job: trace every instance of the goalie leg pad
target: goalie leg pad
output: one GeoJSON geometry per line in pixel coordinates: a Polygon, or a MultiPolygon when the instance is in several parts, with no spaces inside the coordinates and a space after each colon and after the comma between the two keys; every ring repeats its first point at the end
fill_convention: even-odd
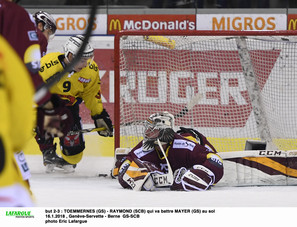
{"type": "Polygon", "coordinates": [[[117,178],[119,174],[119,169],[122,164],[126,159],[126,157],[131,150],[131,148],[116,148],[115,153],[114,163],[113,167],[111,171],[111,174],[112,178],[117,178]]]}
{"type": "Polygon", "coordinates": [[[214,182],[215,180],[215,176],[213,172],[207,168],[201,165],[196,165],[191,168],[187,171],[183,166],[182,168],[175,171],[174,178],[174,182],[171,188],[171,190],[178,190],[189,191],[196,190],[201,191],[209,189],[214,182]]]}
{"type": "Polygon", "coordinates": [[[155,184],[153,179],[151,175],[151,173],[149,173],[148,176],[147,176],[145,181],[141,189],[141,191],[154,191],[155,189],[155,184]]]}
{"type": "Polygon", "coordinates": [[[119,170],[119,175],[118,179],[120,184],[125,188],[130,188],[136,191],[151,191],[155,189],[155,184],[151,175],[152,172],[146,167],[147,163],[143,164],[140,160],[131,161],[129,160],[125,160],[121,166],[119,170]]]}

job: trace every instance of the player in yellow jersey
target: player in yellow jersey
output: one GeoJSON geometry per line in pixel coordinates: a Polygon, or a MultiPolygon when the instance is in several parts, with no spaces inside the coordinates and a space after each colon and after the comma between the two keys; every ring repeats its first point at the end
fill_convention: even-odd
{"type": "Polygon", "coordinates": [[[16,164],[14,157],[14,152],[18,151],[23,149],[27,142],[32,136],[33,125],[34,121],[33,104],[33,97],[34,89],[33,84],[23,62],[18,56],[14,50],[6,40],[0,35],[0,111],[0,193],[0,206],[32,206],[33,202],[27,182],[23,181],[20,171],[16,164]]]}
{"type": "MultiPolygon", "coordinates": [[[[82,129],[81,120],[79,113],[79,105],[83,100],[85,105],[91,112],[91,116],[95,123],[96,127],[104,127],[106,130],[98,132],[100,136],[113,137],[113,127],[109,115],[103,107],[101,97],[101,93],[99,71],[97,64],[93,61],[94,51],[89,42],[81,59],[75,66],[72,71],[66,75],[50,89],[51,93],[59,95],[64,101],[73,118],[73,124],[70,128],[70,131],[76,131],[82,129]]],[[[81,159],[86,145],[82,133],[68,134],[60,138],[60,143],[62,150],[62,158],[56,154],[56,145],[53,136],[37,130],[37,134],[36,138],[43,155],[43,160],[47,172],[53,171],[55,167],[63,168],[66,172],[73,172],[76,165],[81,159]]],[[[80,35],[69,38],[64,47],[64,54],[60,53],[50,53],[42,57],[40,73],[44,81],[48,80],[54,75],[62,70],[73,58],[82,44],[84,37],[80,35]]],[[[42,110],[38,110],[38,125],[43,125],[43,117],[42,110]]]]}

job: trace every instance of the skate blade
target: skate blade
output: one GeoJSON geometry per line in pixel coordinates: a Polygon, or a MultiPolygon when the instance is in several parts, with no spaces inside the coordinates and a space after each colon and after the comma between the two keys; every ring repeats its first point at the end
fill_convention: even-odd
{"type": "Polygon", "coordinates": [[[71,173],[75,171],[75,167],[74,169],[73,165],[57,165],[55,166],[59,171],[63,171],[65,173],[71,173]]]}
{"type": "Polygon", "coordinates": [[[71,165],[66,165],[61,168],[63,169],[65,173],[73,173],[75,170],[73,166],[71,165]]]}
{"type": "Polygon", "coordinates": [[[45,171],[46,173],[50,173],[54,172],[55,164],[47,164],[45,167],[45,171]]]}

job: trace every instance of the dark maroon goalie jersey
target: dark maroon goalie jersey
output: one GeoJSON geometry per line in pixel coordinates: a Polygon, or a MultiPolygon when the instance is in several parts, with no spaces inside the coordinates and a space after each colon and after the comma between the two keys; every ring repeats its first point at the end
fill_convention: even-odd
{"type": "MultiPolygon", "coordinates": [[[[175,132],[174,139],[170,145],[164,150],[166,154],[172,169],[174,173],[174,171],[182,167],[189,169],[195,165],[202,165],[210,169],[215,175],[215,183],[221,179],[223,175],[223,166],[222,162],[217,155],[213,155],[217,152],[210,149],[210,146],[204,146],[194,142],[176,133],[175,132]]],[[[142,140],[136,147],[132,149],[130,153],[127,155],[127,159],[131,160],[135,159],[139,159],[143,161],[147,161],[153,163],[162,171],[166,173],[167,171],[167,166],[166,161],[161,152],[153,148],[153,149],[145,152],[142,148],[142,140]]]]}

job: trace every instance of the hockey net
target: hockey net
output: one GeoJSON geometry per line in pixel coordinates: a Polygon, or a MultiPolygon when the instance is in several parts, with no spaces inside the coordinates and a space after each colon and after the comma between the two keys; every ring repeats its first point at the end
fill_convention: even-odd
{"type": "Polygon", "coordinates": [[[212,143],[219,152],[244,150],[246,140],[260,140],[268,142],[274,145],[274,149],[285,150],[291,150],[296,149],[297,127],[296,115],[297,109],[297,77],[296,73],[297,53],[296,34],[288,31],[268,32],[241,32],[197,31],[174,33],[128,31],[118,33],[115,38],[115,147],[134,147],[143,137],[143,121],[153,113],[161,111],[166,111],[175,114],[183,113],[175,119],[175,130],[181,126],[194,128],[207,136],[212,143]],[[180,112],[197,94],[201,95],[187,113],[180,112]]]}

